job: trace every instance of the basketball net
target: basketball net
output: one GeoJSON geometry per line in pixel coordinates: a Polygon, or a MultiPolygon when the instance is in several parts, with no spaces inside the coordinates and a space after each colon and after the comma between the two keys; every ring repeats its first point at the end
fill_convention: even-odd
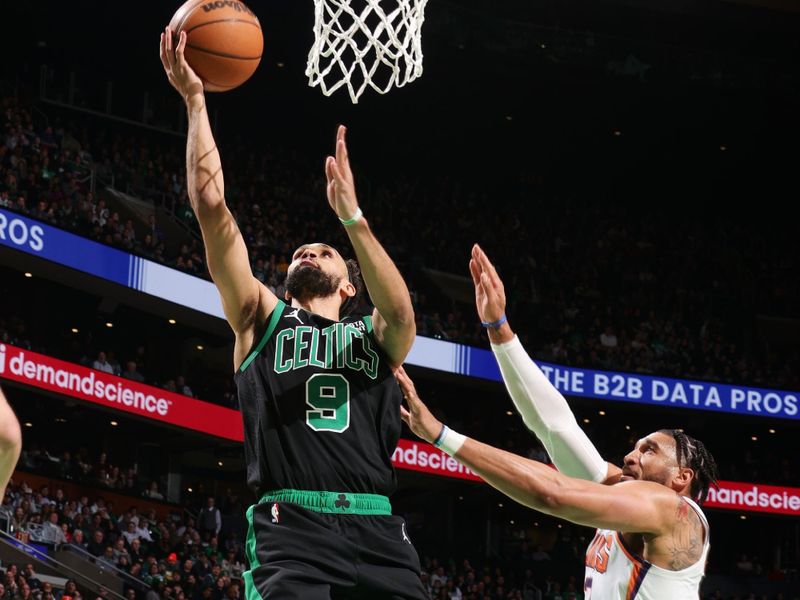
{"type": "Polygon", "coordinates": [[[324,95],[329,96],[342,86],[346,86],[354,105],[368,86],[383,95],[393,87],[401,87],[421,75],[423,58],[421,43],[421,32],[427,0],[315,0],[314,44],[309,53],[306,72],[311,87],[319,85],[324,95]],[[387,13],[382,5],[392,4],[392,10],[387,13]]]}

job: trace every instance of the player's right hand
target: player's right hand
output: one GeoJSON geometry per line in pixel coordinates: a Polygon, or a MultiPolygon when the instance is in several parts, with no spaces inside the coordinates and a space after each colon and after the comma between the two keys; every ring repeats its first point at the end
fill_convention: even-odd
{"type": "Polygon", "coordinates": [[[495,268],[481,248],[476,244],[472,247],[471,259],[469,265],[475,289],[476,305],[479,318],[484,322],[494,322],[500,320],[506,312],[506,299],[503,283],[495,268]]]}
{"type": "Polygon", "coordinates": [[[193,98],[203,96],[203,84],[201,80],[189,65],[185,58],[184,53],[187,37],[185,31],[179,34],[177,46],[175,46],[173,31],[167,26],[160,37],[160,55],[161,61],[169,80],[172,85],[181,95],[187,103],[193,98]]]}

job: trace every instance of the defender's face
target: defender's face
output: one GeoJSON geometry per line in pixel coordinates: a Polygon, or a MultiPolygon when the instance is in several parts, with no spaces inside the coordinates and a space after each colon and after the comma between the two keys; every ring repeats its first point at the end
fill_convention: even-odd
{"type": "Polygon", "coordinates": [[[667,484],[673,472],[678,468],[674,437],[660,432],[656,432],[649,435],[637,442],[633,450],[625,456],[622,476],[620,481],[635,480],[651,481],[663,484],[667,484]]]}
{"type": "Polygon", "coordinates": [[[294,252],[288,271],[290,273],[299,268],[313,268],[321,271],[338,279],[347,279],[348,275],[346,263],[339,253],[329,245],[322,243],[313,243],[303,245],[294,252]]]}

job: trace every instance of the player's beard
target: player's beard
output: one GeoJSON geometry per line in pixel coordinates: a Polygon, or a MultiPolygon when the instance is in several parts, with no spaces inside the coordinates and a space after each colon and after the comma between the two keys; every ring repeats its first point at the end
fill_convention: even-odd
{"type": "Polygon", "coordinates": [[[338,289],[341,279],[326,273],[319,269],[309,266],[301,266],[296,268],[288,274],[285,284],[287,291],[291,297],[303,302],[314,298],[327,297],[336,293],[338,289]]]}

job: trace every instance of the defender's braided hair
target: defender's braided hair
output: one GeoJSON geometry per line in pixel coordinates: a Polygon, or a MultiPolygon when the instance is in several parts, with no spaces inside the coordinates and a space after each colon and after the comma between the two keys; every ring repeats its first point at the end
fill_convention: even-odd
{"type": "Polygon", "coordinates": [[[690,491],[692,498],[700,504],[704,502],[712,485],[717,489],[718,469],[715,460],[702,442],[686,434],[682,430],[672,429],[664,429],[659,432],[672,436],[675,441],[677,462],[679,466],[691,468],[694,472],[694,477],[692,481],[690,491]]]}

